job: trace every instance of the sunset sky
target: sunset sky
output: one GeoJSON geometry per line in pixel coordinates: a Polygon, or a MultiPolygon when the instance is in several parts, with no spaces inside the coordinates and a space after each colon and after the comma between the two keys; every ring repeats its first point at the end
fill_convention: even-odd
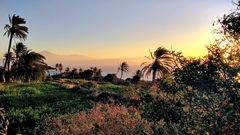
{"type": "MultiPolygon", "coordinates": [[[[25,18],[27,22],[26,26],[29,26],[29,37],[24,43],[30,48],[38,52],[44,50],[59,54],[79,54],[97,58],[111,58],[134,57],[140,57],[148,55],[148,50],[154,50],[159,46],[163,46],[169,49],[173,48],[175,50],[183,52],[187,56],[200,56],[206,53],[205,46],[209,44],[214,39],[213,32],[214,28],[211,24],[234,7],[232,0],[37,0],[0,0],[0,35],[4,33],[3,27],[8,21],[8,14],[15,14],[25,18]]],[[[7,51],[8,41],[7,37],[0,36],[0,54],[2,54],[7,51]]]]}

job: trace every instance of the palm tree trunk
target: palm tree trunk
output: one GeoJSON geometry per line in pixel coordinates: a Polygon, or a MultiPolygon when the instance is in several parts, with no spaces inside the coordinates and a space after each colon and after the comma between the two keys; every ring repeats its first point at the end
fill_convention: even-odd
{"type": "MultiPolygon", "coordinates": [[[[5,61],[4,68],[5,71],[6,69],[6,67],[10,58],[9,59],[9,54],[11,49],[11,45],[13,36],[13,33],[11,33],[9,41],[8,52],[7,53],[7,57],[5,61]]],[[[7,69],[9,69],[9,64],[8,67],[7,69]]]]}
{"type": "Polygon", "coordinates": [[[153,81],[155,81],[156,75],[156,70],[153,70],[152,82],[153,81]]]}
{"type": "Polygon", "coordinates": [[[9,56],[8,61],[8,71],[10,71],[10,64],[11,60],[9,56]]]}
{"type": "Polygon", "coordinates": [[[123,72],[124,71],[121,71],[121,77],[120,77],[122,80],[123,72]]]}

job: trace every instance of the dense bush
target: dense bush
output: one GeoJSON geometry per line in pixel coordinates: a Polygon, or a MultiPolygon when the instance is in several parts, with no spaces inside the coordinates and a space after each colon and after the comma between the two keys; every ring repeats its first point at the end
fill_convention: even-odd
{"type": "Polygon", "coordinates": [[[174,124],[167,125],[163,119],[155,123],[146,121],[141,118],[137,109],[133,107],[128,107],[105,104],[97,104],[96,107],[88,112],[83,112],[76,114],[71,114],[59,117],[50,117],[40,126],[35,129],[35,134],[47,134],[51,135],[55,134],[74,135],[84,134],[87,135],[95,134],[102,135],[113,135],[111,134],[120,135],[125,134],[134,135],[138,135],[143,134],[147,135],[162,134],[176,134],[176,135],[180,134],[176,128],[174,124]]]}
{"type": "MultiPolygon", "coordinates": [[[[196,134],[196,133],[208,131],[211,134],[236,134],[240,132],[239,127],[239,110],[240,112],[239,105],[239,101],[231,101],[232,98],[226,95],[226,93],[224,92],[215,93],[210,91],[202,91],[194,90],[191,92],[186,93],[186,94],[184,98],[184,103],[188,112],[183,116],[184,122],[183,126],[182,124],[182,128],[185,132],[192,133],[196,134]]],[[[238,100],[239,100],[239,96],[235,95],[238,100]]]]}
{"type": "Polygon", "coordinates": [[[104,77],[104,81],[107,82],[115,83],[117,81],[117,77],[116,74],[108,74],[104,77]]]}
{"type": "Polygon", "coordinates": [[[152,134],[151,126],[143,121],[140,117],[136,109],[132,107],[128,108],[127,108],[123,106],[117,106],[105,104],[97,104],[96,107],[89,112],[87,114],[86,112],[82,112],[78,114],[62,116],[63,117],[57,117],[49,118],[44,122],[42,126],[38,127],[36,131],[36,134],[63,134],[67,135],[92,134],[107,135],[114,134],[118,135],[123,134],[152,134]]]}
{"type": "Polygon", "coordinates": [[[160,120],[163,119],[167,122],[178,123],[179,123],[182,117],[183,109],[183,104],[182,104],[178,101],[176,101],[176,102],[172,100],[168,101],[169,100],[164,99],[159,96],[153,97],[155,96],[146,95],[146,96],[142,98],[142,107],[141,105],[142,114],[143,118],[144,118],[151,121],[155,121],[155,122],[160,120]]]}

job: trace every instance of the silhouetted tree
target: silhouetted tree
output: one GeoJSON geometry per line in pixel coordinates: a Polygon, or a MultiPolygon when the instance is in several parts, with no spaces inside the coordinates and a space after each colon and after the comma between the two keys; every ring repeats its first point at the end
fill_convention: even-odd
{"type": "Polygon", "coordinates": [[[94,73],[92,69],[94,68],[89,68],[91,69],[84,70],[81,75],[82,78],[89,80],[93,79],[94,75],[94,73]]]}
{"type": "Polygon", "coordinates": [[[94,75],[93,79],[96,81],[100,81],[98,80],[102,79],[102,70],[97,68],[94,70],[93,69],[94,75]]]}
{"type": "Polygon", "coordinates": [[[140,82],[140,80],[142,76],[142,74],[141,70],[137,70],[135,74],[132,79],[133,84],[134,83],[137,83],[139,80],[140,82]]]}
{"type": "Polygon", "coordinates": [[[58,66],[58,68],[60,72],[61,73],[63,69],[63,66],[61,62],[58,66]]]}
{"type": "Polygon", "coordinates": [[[111,82],[112,83],[117,81],[117,77],[116,74],[108,74],[104,77],[104,81],[107,82],[111,82]]]}
{"type": "Polygon", "coordinates": [[[7,65],[8,71],[10,71],[10,66],[12,61],[13,63],[14,57],[12,52],[8,52],[10,53],[5,53],[4,56],[5,60],[8,59],[9,59],[7,65]]]}
{"type": "Polygon", "coordinates": [[[25,44],[24,46],[24,44],[20,42],[16,44],[13,48],[13,53],[15,54],[14,63],[17,67],[19,65],[19,61],[20,57],[21,56],[27,52],[27,48],[25,44]]]}
{"type": "Polygon", "coordinates": [[[142,69],[142,73],[148,76],[152,73],[152,78],[153,82],[155,80],[157,75],[161,78],[164,77],[165,74],[170,73],[170,72],[172,68],[173,60],[171,56],[169,55],[169,51],[166,49],[162,47],[159,47],[154,53],[154,55],[150,50],[150,53],[151,57],[145,57],[151,62],[146,62],[142,63],[143,68],[142,69]]]}
{"type": "MultiPolygon", "coordinates": [[[[13,38],[17,38],[25,40],[27,38],[28,28],[25,26],[23,25],[26,23],[25,19],[15,15],[15,14],[11,17],[9,14],[9,24],[6,24],[4,28],[7,31],[3,34],[6,35],[9,37],[9,44],[7,53],[9,54],[10,53],[10,52],[12,41],[13,38]]],[[[5,61],[4,68],[5,70],[8,62],[9,64],[9,58],[7,57],[5,61]]],[[[7,55],[9,56],[11,55],[9,55],[7,55]]],[[[9,67],[8,68],[9,70],[9,67]]]]}
{"type": "Polygon", "coordinates": [[[63,67],[62,63],[56,63],[55,66],[56,71],[59,70],[60,72],[61,73],[63,69],[63,67]]]}
{"type": "Polygon", "coordinates": [[[57,62],[55,65],[56,72],[58,70],[59,64],[57,62]]]}
{"type": "Polygon", "coordinates": [[[13,64],[12,67],[12,72],[14,76],[15,77],[21,80],[29,82],[29,81],[34,80],[41,80],[45,78],[46,71],[47,65],[44,61],[45,59],[45,57],[38,53],[34,52],[30,50],[27,50],[26,52],[19,56],[19,58],[18,62],[15,62],[19,64],[13,64]]]}
{"type": "Polygon", "coordinates": [[[82,68],[79,68],[79,73],[81,73],[83,71],[82,68]]]}
{"type": "Polygon", "coordinates": [[[225,14],[222,18],[218,19],[218,23],[220,23],[222,29],[217,31],[226,35],[229,35],[235,38],[235,39],[239,39],[240,35],[240,1],[238,0],[237,3],[235,3],[237,6],[237,8],[233,10],[231,10],[231,13],[227,14],[225,14]]]}
{"type": "Polygon", "coordinates": [[[129,64],[128,66],[127,62],[122,62],[118,68],[118,73],[120,70],[121,75],[120,77],[122,80],[123,73],[125,72],[126,74],[129,70],[129,64]]]}
{"type": "Polygon", "coordinates": [[[67,68],[66,66],[65,71],[67,74],[70,70],[70,68],[68,67],[67,68]]]}
{"type": "Polygon", "coordinates": [[[73,78],[74,78],[78,75],[77,70],[76,68],[73,68],[71,72],[72,79],[73,78]]]}

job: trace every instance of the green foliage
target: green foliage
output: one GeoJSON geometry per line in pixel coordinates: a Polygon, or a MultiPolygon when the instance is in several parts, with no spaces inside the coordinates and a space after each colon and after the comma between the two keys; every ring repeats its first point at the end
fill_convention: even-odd
{"type": "Polygon", "coordinates": [[[88,89],[88,90],[93,89],[97,87],[97,84],[95,82],[91,81],[87,81],[85,82],[84,82],[78,85],[78,87],[88,89]]]}
{"type": "Polygon", "coordinates": [[[240,23],[239,19],[240,21],[240,2],[239,0],[235,0],[238,2],[236,3],[235,3],[237,7],[236,9],[232,10],[231,11],[229,14],[225,14],[222,18],[218,19],[218,24],[219,22],[221,26],[221,30],[220,32],[226,35],[230,34],[232,36],[236,39],[238,39],[240,35],[240,29],[239,27],[240,23]]]}
{"type": "Polygon", "coordinates": [[[202,63],[200,59],[196,60],[189,60],[186,64],[185,63],[181,69],[176,69],[174,73],[175,80],[180,84],[183,86],[191,86],[195,89],[198,89],[204,91],[217,91],[221,82],[220,80],[219,82],[221,75],[220,77],[220,72],[218,72],[217,65],[212,63],[210,62],[212,61],[203,62],[202,63]]]}
{"type": "Polygon", "coordinates": [[[86,97],[63,88],[60,85],[52,83],[28,83],[24,84],[4,85],[0,85],[4,91],[0,96],[0,101],[6,110],[8,116],[11,122],[13,134],[17,133],[17,132],[26,134],[30,134],[33,128],[39,124],[40,122],[44,120],[47,115],[62,115],[62,114],[78,112],[85,109],[92,107],[92,103],[86,99],[86,97]]]}
{"type": "Polygon", "coordinates": [[[184,121],[182,121],[181,128],[183,132],[192,134],[208,132],[211,134],[236,134],[240,132],[239,127],[239,111],[240,113],[239,100],[240,97],[239,92],[239,83],[237,83],[235,78],[239,69],[238,64],[230,62],[235,60],[236,54],[231,51],[225,51],[228,50],[235,50],[236,45],[228,41],[228,47],[224,48],[220,48],[221,44],[217,44],[213,45],[208,48],[209,54],[204,59],[190,60],[182,64],[181,68],[176,69],[174,72],[174,79],[184,91],[184,98],[181,102],[184,104],[188,111],[182,115],[184,121]],[[228,57],[234,57],[234,60],[228,60],[228,57]]]}
{"type": "Polygon", "coordinates": [[[158,86],[160,90],[170,93],[176,93],[182,90],[178,84],[172,79],[168,78],[164,79],[163,79],[159,81],[158,82],[158,86]]]}
{"type": "Polygon", "coordinates": [[[112,84],[102,84],[104,85],[100,85],[99,88],[100,92],[114,93],[117,94],[126,94],[129,93],[127,94],[131,93],[132,90],[131,87],[124,86],[112,84]]]}
{"type": "Polygon", "coordinates": [[[146,96],[142,98],[142,104],[141,109],[143,113],[142,114],[143,118],[145,118],[148,120],[153,121],[155,122],[160,120],[163,119],[168,122],[179,123],[182,117],[181,116],[182,112],[183,114],[183,108],[182,110],[183,105],[179,102],[168,101],[163,99],[158,96],[154,97],[149,95],[146,95],[146,96]]]}

